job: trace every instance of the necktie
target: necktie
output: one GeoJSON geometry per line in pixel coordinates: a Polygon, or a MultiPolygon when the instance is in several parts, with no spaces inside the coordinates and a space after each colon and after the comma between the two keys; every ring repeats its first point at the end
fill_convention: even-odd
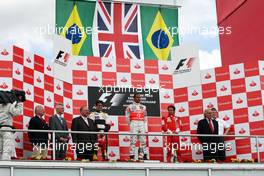
{"type": "Polygon", "coordinates": [[[59,118],[60,121],[62,125],[63,123],[63,119],[60,115],[59,118]]]}
{"type": "Polygon", "coordinates": [[[87,125],[89,126],[88,119],[86,118],[84,118],[87,125]]]}
{"type": "Polygon", "coordinates": [[[213,123],[211,119],[209,119],[209,125],[212,132],[213,133],[214,132],[214,128],[213,123]]]}
{"type": "Polygon", "coordinates": [[[39,118],[41,119],[42,123],[46,124],[46,122],[44,118],[40,117],[39,118]]]}

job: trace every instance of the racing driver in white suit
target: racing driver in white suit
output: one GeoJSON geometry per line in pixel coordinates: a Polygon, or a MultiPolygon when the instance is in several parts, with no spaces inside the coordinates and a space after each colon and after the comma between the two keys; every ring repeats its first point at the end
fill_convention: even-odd
{"type": "MultiPolygon", "coordinates": [[[[127,107],[126,110],[126,119],[128,123],[130,126],[130,132],[133,133],[143,134],[147,131],[146,127],[147,121],[147,115],[146,106],[141,104],[141,95],[137,93],[135,93],[134,96],[134,102],[127,107]]],[[[146,141],[146,136],[141,135],[139,136],[140,144],[139,152],[137,150],[136,148],[136,144],[138,135],[131,135],[130,138],[131,145],[130,148],[130,160],[134,162],[135,158],[137,152],[139,153],[139,161],[140,160],[147,160],[146,141]]]]}

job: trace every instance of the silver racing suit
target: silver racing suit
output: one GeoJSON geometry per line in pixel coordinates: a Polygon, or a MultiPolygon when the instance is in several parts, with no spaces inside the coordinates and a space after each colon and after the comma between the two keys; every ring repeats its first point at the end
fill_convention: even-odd
{"type": "MultiPolygon", "coordinates": [[[[144,134],[147,130],[146,124],[147,120],[147,115],[146,106],[139,103],[133,102],[132,104],[128,105],[128,107],[126,109],[126,119],[128,123],[130,126],[130,132],[133,133],[138,133],[138,134],[142,133],[144,134]]],[[[137,152],[136,148],[136,144],[138,136],[136,135],[131,135],[130,138],[131,145],[130,148],[130,156],[136,156],[137,152]]],[[[139,136],[140,146],[140,151],[142,151],[145,156],[147,154],[146,147],[146,136],[139,136]]]]}

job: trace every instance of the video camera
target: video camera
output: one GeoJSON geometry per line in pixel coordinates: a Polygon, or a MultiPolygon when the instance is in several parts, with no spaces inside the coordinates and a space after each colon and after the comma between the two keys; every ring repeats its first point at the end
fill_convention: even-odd
{"type": "Polygon", "coordinates": [[[10,91],[0,91],[0,104],[4,104],[5,105],[9,103],[12,103],[16,101],[19,103],[19,102],[23,102],[26,101],[25,92],[26,91],[20,90],[12,90],[10,91]]]}

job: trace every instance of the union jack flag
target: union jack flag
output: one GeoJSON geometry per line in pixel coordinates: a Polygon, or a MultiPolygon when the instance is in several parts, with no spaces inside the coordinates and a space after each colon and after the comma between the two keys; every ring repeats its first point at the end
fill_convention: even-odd
{"type": "Polygon", "coordinates": [[[93,26],[97,31],[93,32],[93,50],[94,56],[101,57],[106,57],[123,58],[130,59],[134,58],[139,59],[144,59],[143,48],[141,36],[140,8],[140,6],[135,4],[116,3],[106,2],[102,2],[100,1],[96,3],[96,7],[94,17],[93,26]]]}

